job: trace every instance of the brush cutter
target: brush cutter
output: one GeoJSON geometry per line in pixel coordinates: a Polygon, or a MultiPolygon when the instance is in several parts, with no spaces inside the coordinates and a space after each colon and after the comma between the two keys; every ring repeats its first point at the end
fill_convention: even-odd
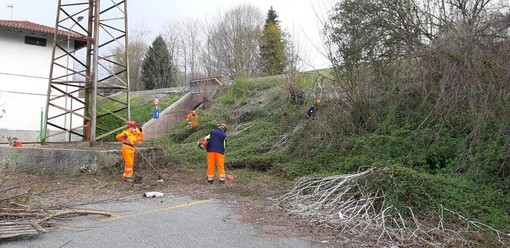
{"type": "Polygon", "coordinates": [[[230,170],[228,169],[226,165],[224,166],[227,173],[225,174],[227,174],[226,177],[227,180],[232,181],[236,178],[236,176],[232,174],[229,174],[230,170]]]}
{"type": "Polygon", "coordinates": [[[136,150],[144,159],[152,168],[158,175],[158,177],[157,181],[163,183],[164,181],[161,175],[161,174],[152,164],[144,155],[136,146],[134,146],[136,150]]]}

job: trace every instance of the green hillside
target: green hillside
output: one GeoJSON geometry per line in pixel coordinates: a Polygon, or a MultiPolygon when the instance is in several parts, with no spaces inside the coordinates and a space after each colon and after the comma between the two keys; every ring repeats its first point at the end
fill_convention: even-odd
{"type": "MultiPolygon", "coordinates": [[[[211,108],[198,111],[201,123],[196,129],[178,128],[151,144],[160,146],[166,151],[163,166],[173,166],[183,169],[204,169],[204,151],[196,147],[196,141],[220,123],[225,121],[229,126],[226,159],[226,166],[244,176],[242,180],[256,180],[260,173],[271,176],[273,180],[292,184],[299,178],[311,181],[305,186],[297,184],[296,187],[303,187],[299,193],[314,204],[321,203],[320,208],[331,212],[349,200],[355,199],[359,203],[368,201],[363,197],[371,197],[370,208],[357,209],[364,214],[372,213],[375,222],[382,212],[395,223],[387,223],[387,228],[400,228],[403,224],[406,230],[426,240],[437,234],[433,232],[440,222],[444,229],[441,234],[448,243],[456,245],[465,242],[472,244],[495,245],[502,240],[508,245],[508,234],[510,230],[510,202],[508,180],[498,179],[497,172],[481,168],[480,161],[499,163],[501,156],[509,156],[495,144],[499,141],[489,139],[476,144],[476,159],[466,160],[464,151],[465,137],[454,130],[425,128],[410,124],[392,125],[382,122],[370,131],[358,131],[348,125],[343,97],[323,75],[312,73],[300,75],[296,84],[289,85],[285,76],[258,78],[239,78],[212,97],[213,103],[211,108]],[[305,119],[306,110],[316,97],[322,98],[320,108],[316,118],[312,120],[305,119]],[[477,173],[462,173],[459,168],[480,167],[477,173]],[[327,197],[314,199],[314,193],[326,189],[327,197]],[[355,180],[346,180],[342,175],[350,174],[355,180]],[[336,206],[329,203],[337,201],[336,206]],[[428,233],[425,227],[431,228],[428,233]],[[344,183],[341,187],[334,187],[344,183]]],[[[294,199],[282,196],[280,203],[291,210],[294,199]]],[[[315,218],[327,218],[328,214],[318,214],[315,218]]]]}
{"type": "MultiPolygon", "coordinates": [[[[111,112],[121,108],[122,106],[119,102],[125,101],[126,97],[126,93],[122,93],[112,97],[113,100],[105,99],[103,98],[98,100],[98,116],[105,115],[104,117],[98,119],[98,136],[103,134],[105,130],[111,130],[125,125],[125,121],[118,117],[126,118],[127,114],[127,110],[123,110],[112,114],[111,112]]],[[[138,92],[132,92],[130,101],[131,115],[131,119],[143,125],[143,123],[152,119],[152,112],[154,108],[153,97],[154,97],[154,93],[147,94],[142,91],[138,92]]],[[[165,109],[185,94],[183,93],[170,93],[166,94],[157,94],[160,99],[159,105],[161,109],[165,109]]],[[[104,141],[116,141],[115,133],[105,137],[104,141]]]]}

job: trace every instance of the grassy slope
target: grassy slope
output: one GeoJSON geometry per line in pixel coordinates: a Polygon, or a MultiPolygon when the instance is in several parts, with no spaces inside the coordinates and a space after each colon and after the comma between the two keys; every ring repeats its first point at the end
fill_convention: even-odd
{"type": "Polygon", "coordinates": [[[437,172],[433,174],[418,170],[409,166],[423,157],[413,136],[414,130],[408,129],[399,129],[384,133],[346,134],[341,131],[341,114],[328,99],[323,99],[317,120],[308,120],[304,118],[308,106],[312,101],[314,75],[309,74],[300,78],[300,85],[306,94],[304,103],[298,104],[293,102],[285,86],[285,77],[272,77],[253,79],[241,78],[214,96],[212,107],[206,110],[199,110],[200,124],[197,128],[190,130],[183,128],[174,130],[156,143],[161,144],[165,150],[167,163],[183,168],[196,169],[203,169],[204,159],[203,152],[196,147],[196,141],[221,122],[227,122],[229,126],[226,158],[228,168],[235,169],[247,178],[260,173],[272,175],[276,180],[289,181],[299,176],[312,175],[330,175],[355,172],[362,166],[391,168],[386,175],[379,175],[371,179],[370,185],[375,189],[384,189],[387,194],[387,203],[403,210],[407,206],[412,207],[417,215],[428,219],[438,215],[438,206],[442,205],[473,220],[479,221],[506,232],[510,231],[510,201],[505,193],[485,185],[461,177],[451,178],[447,172],[437,172]]]}
{"type": "MultiPolygon", "coordinates": [[[[142,124],[152,118],[152,112],[154,108],[153,99],[154,95],[147,95],[142,92],[134,92],[131,96],[131,119],[142,124]]],[[[98,127],[107,127],[108,130],[125,125],[125,122],[121,119],[114,115],[111,114],[98,120],[98,127]]],[[[160,109],[164,109],[166,108],[183,96],[183,93],[172,93],[170,94],[158,94],[160,109]]],[[[109,100],[101,99],[98,103],[98,116],[107,113],[106,109],[110,111],[120,108],[121,104],[109,100]]],[[[120,94],[112,98],[121,102],[126,98],[126,94],[120,94]]],[[[107,136],[105,140],[110,141],[115,141],[115,134],[107,136]]],[[[125,110],[115,114],[123,117],[127,116],[127,111],[125,110]]],[[[97,133],[101,134],[101,130],[97,133]]]]}

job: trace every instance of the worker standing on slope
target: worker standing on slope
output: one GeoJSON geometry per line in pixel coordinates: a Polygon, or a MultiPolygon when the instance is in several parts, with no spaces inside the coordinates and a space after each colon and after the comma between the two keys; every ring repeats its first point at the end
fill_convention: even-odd
{"type": "Polygon", "coordinates": [[[307,119],[314,119],[319,108],[320,103],[320,99],[316,98],[318,99],[315,99],[313,105],[310,106],[307,112],[307,119]]]}
{"type": "Polygon", "coordinates": [[[226,133],[227,129],[227,124],[220,124],[218,128],[210,131],[204,138],[208,141],[207,146],[207,178],[209,183],[212,184],[214,180],[215,174],[215,164],[217,164],[219,181],[220,183],[224,183],[226,178],[224,165],[225,161],[224,156],[225,149],[225,145],[227,137],[226,133]]]}
{"type": "Polygon", "coordinates": [[[116,139],[123,142],[121,149],[122,156],[124,161],[124,169],[123,176],[124,180],[128,181],[132,181],[134,163],[135,153],[136,152],[135,145],[139,145],[142,144],[144,137],[144,133],[137,123],[133,121],[127,121],[128,128],[117,135],[116,139]]]}
{"type": "Polygon", "coordinates": [[[197,115],[195,110],[192,110],[191,112],[186,115],[185,114],[185,118],[188,123],[188,125],[189,129],[190,129],[198,125],[198,115],[197,115]]]}

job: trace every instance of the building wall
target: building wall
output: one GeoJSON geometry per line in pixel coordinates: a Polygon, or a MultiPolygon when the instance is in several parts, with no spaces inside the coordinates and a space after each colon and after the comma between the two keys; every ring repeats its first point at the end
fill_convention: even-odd
{"type": "MultiPolygon", "coordinates": [[[[46,35],[0,29],[0,130],[39,130],[41,121],[41,111],[45,111],[52,54],[53,39],[53,35],[46,35]],[[46,45],[44,46],[25,44],[25,36],[37,37],[46,39],[46,45]]],[[[66,73],[65,69],[61,68],[57,68],[55,73],[60,74],[66,73]]],[[[61,101],[62,106],[66,105],[64,97],[61,101]]],[[[77,123],[83,120],[72,120],[77,123]]],[[[64,123],[64,118],[58,121],[64,123]]],[[[62,44],[64,48],[68,44],[62,44]]],[[[66,100],[70,103],[70,98],[66,100]]]]}

